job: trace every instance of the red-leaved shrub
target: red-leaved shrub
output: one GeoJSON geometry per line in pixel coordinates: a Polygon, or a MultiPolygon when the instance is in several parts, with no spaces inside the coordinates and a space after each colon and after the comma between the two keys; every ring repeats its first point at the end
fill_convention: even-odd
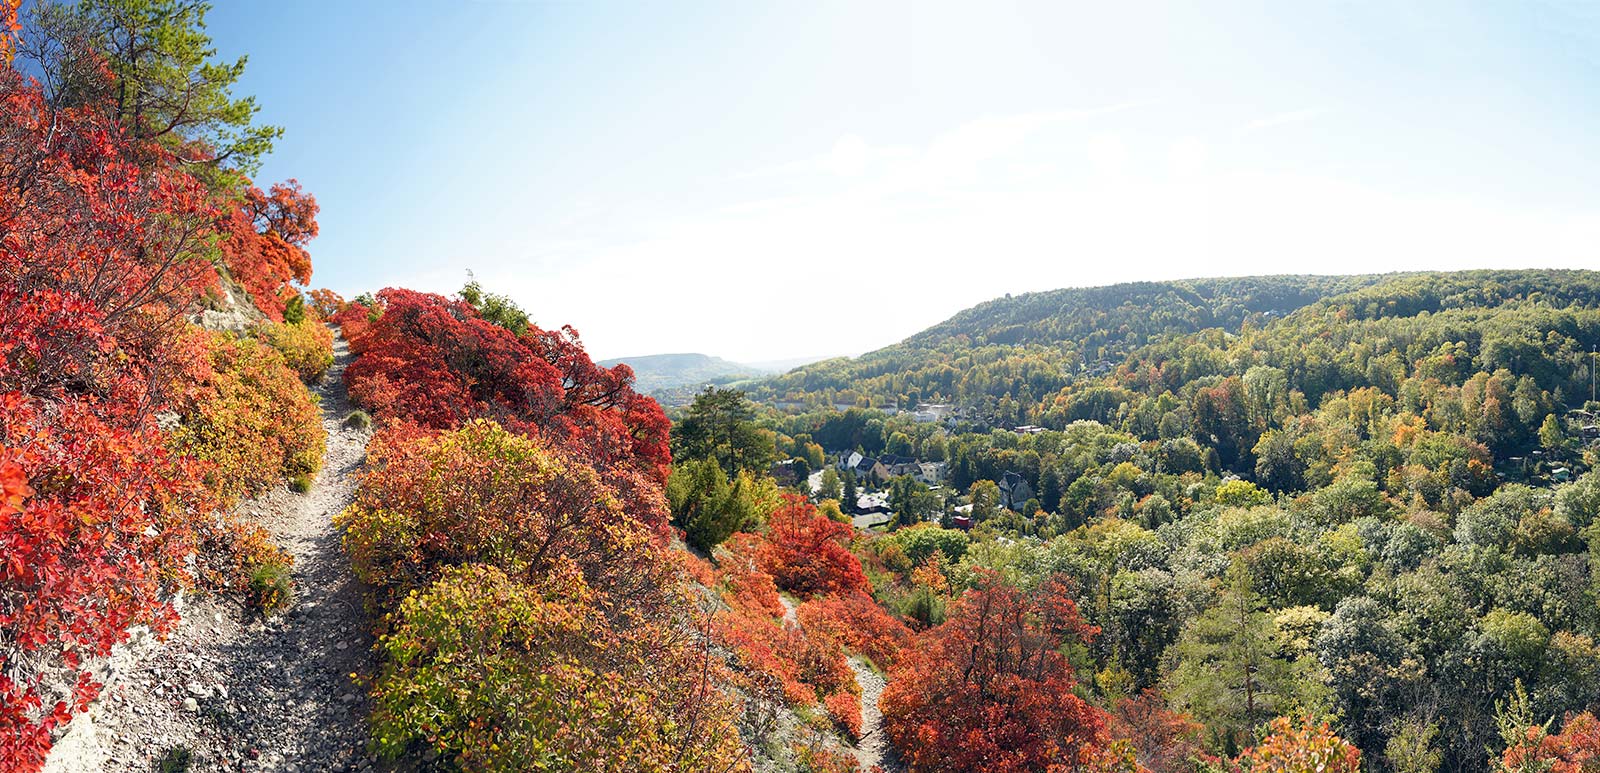
{"type": "MultiPolygon", "coordinates": [[[[400,289],[387,289],[378,294],[383,313],[358,333],[346,325],[345,332],[361,355],[344,374],[353,399],[381,418],[410,420],[429,428],[449,428],[474,418],[492,418],[511,431],[537,435],[553,445],[573,452],[608,474],[618,467],[629,467],[662,485],[669,471],[668,422],[656,401],[632,391],[632,371],[624,365],[606,369],[591,362],[574,330],[547,331],[531,326],[521,336],[481,318],[473,307],[462,301],[400,289]]],[[[335,319],[348,321],[359,304],[353,304],[335,319]]]]}
{"type": "Polygon", "coordinates": [[[870,592],[870,586],[858,558],[849,551],[848,546],[852,533],[851,527],[831,520],[819,513],[814,506],[798,495],[785,495],[784,502],[768,519],[766,536],[756,556],[762,569],[772,575],[780,588],[805,597],[833,593],[870,592]]]}
{"type": "Polygon", "coordinates": [[[906,625],[890,615],[870,597],[863,593],[853,593],[823,596],[809,600],[799,606],[797,612],[800,622],[807,630],[824,631],[857,653],[865,656],[879,667],[885,669],[892,668],[899,653],[909,642],[912,632],[906,625]]]}
{"type": "Polygon", "coordinates": [[[1008,584],[996,573],[979,569],[974,586],[953,603],[948,620],[922,634],[895,666],[881,700],[885,731],[913,772],[982,770],[1012,773],[1086,764],[1094,760],[1107,741],[1105,714],[1074,694],[1073,671],[1060,650],[1067,641],[1093,635],[1094,629],[1081,621],[1065,582],[1053,580],[1027,594],[1008,584]]]}

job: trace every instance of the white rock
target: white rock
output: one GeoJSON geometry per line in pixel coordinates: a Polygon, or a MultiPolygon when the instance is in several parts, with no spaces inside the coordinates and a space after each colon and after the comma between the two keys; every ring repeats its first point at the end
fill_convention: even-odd
{"type": "Polygon", "coordinates": [[[197,712],[199,708],[198,703],[195,698],[191,697],[189,698],[185,698],[183,705],[185,709],[191,712],[197,712]]]}

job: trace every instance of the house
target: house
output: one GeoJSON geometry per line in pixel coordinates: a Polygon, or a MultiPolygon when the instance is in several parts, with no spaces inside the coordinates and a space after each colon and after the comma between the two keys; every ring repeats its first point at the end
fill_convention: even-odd
{"type": "Polygon", "coordinates": [[[1021,475],[1011,471],[1007,471],[1002,476],[1000,481],[998,481],[1000,493],[1000,504],[1005,508],[1016,511],[1020,511],[1024,503],[1033,498],[1034,494],[1032,488],[1021,475]]]}
{"type": "Polygon", "coordinates": [[[882,513],[887,514],[891,512],[887,492],[877,492],[858,495],[853,512],[857,514],[882,513]]]}
{"type": "Polygon", "coordinates": [[[916,475],[920,469],[919,464],[915,458],[888,454],[878,456],[879,463],[884,467],[882,474],[885,479],[902,475],[916,475]]]}
{"type": "Polygon", "coordinates": [[[851,451],[841,453],[837,465],[840,472],[854,470],[859,463],[866,457],[859,452],[851,451]]]}
{"type": "Polygon", "coordinates": [[[774,463],[769,469],[769,474],[780,486],[792,486],[800,480],[799,468],[795,465],[799,460],[791,458],[774,463]]]}
{"type": "Polygon", "coordinates": [[[1569,469],[1565,467],[1556,467],[1551,472],[1551,477],[1554,482],[1566,482],[1571,480],[1571,474],[1569,469]]]}
{"type": "Polygon", "coordinates": [[[932,486],[941,483],[945,480],[948,469],[948,464],[942,461],[937,462],[925,462],[919,463],[917,472],[912,473],[914,478],[920,482],[932,486]]]}
{"type": "Polygon", "coordinates": [[[1021,425],[1014,427],[1012,431],[1018,435],[1026,435],[1042,433],[1046,429],[1040,426],[1031,425],[1021,425]]]}
{"type": "Polygon", "coordinates": [[[954,513],[951,518],[951,523],[954,528],[965,530],[970,530],[973,525],[972,510],[973,512],[973,505],[969,504],[954,507],[954,513]]]}

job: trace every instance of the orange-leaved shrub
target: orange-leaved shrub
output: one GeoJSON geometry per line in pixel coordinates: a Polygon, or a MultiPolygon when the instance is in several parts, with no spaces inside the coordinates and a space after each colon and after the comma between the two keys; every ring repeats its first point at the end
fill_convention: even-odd
{"type": "Polygon", "coordinates": [[[1600,769],[1600,721],[1591,712],[1585,712],[1567,715],[1560,733],[1549,735],[1545,726],[1537,725],[1524,728],[1522,741],[1510,744],[1502,753],[1498,770],[1511,771],[1546,771],[1550,773],[1590,773],[1600,769]]]}
{"type": "Polygon", "coordinates": [[[368,446],[368,468],[361,476],[356,499],[335,521],[345,529],[344,543],[358,577],[372,586],[385,606],[433,582],[446,567],[470,563],[490,564],[513,576],[531,581],[568,564],[578,567],[591,587],[611,601],[651,612],[665,604],[665,589],[676,583],[676,570],[664,556],[664,506],[659,489],[639,488],[620,491],[607,484],[593,468],[552,448],[543,440],[512,432],[489,420],[471,420],[455,430],[433,431],[402,424],[382,430],[368,446]]]}
{"type": "Polygon", "coordinates": [[[282,356],[286,365],[306,383],[313,383],[323,375],[333,363],[333,335],[331,329],[317,321],[308,319],[299,323],[263,323],[254,329],[254,335],[278,351],[282,356]]]}
{"type": "Polygon", "coordinates": [[[1206,754],[1204,744],[1204,725],[1187,714],[1171,710],[1159,689],[1151,687],[1134,696],[1127,696],[1115,701],[1111,715],[1111,731],[1116,738],[1129,741],[1138,765],[1151,773],[1188,773],[1195,770],[1195,760],[1215,761],[1206,754]]]}
{"type": "Polygon", "coordinates": [[[797,741],[791,744],[791,750],[801,773],[862,773],[854,755],[829,748],[824,743],[797,741]]]}
{"type": "Polygon", "coordinates": [[[336,292],[326,288],[311,289],[305,293],[307,306],[317,321],[328,321],[347,306],[347,302],[336,292]]]}
{"type": "Polygon", "coordinates": [[[818,597],[805,602],[797,608],[798,619],[808,631],[823,631],[855,652],[866,657],[879,667],[885,669],[892,668],[898,654],[909,643],[912,633],[906,625],[890,615],[870,597],[860,591],[851,593],[818,597]]]}
{"type": "Polygon", "coordinates": [[[848,545],[853,534],[850,526],[830,520],[800,495],[784,495],[783,504],[769,516],[766,533],[756,556],[759,566],[772,576],[780,588],[808,598],[820,594],[862,592],[870,592],[871,588],[858,558],[850,552],[848,545]]]}
{"type": "Polygon", "coordinates": [[[247,604],[260,612],[269,614],[287,606],[292,596],[291,570],[293,557],[272,541],[270,534],[259,525],[232,513],[223,513],[204,521],[200,529],[195,567],[201,586],[216,590],[242,593],[247,604]]]}
{"type": "Polygon", "coordinates": [[[730,607],[717,613],[713,622],[713,633],[717,642],[731,651],[735,663],[746,676],[747,686],[754,688],[764,681],[781,685],[785,700],[795,705],[815,705],[826,696],[840,692],[859,694],[859,688],[837,642],[821,630],[813,635],[793,625],[786,625],[782,620],[783,611],[769,577],[758,570],[741,568],[723,574],[723,599],[730,607]]]}
{"type": "Polygon", "coordinates": [[[1286,717],[1278,717],[1267,725],[1267,734],[1257,746],[1246,750],[1235,759],[1234,766],[1241,773],[1361,773],[1360,750],[1334,733],[1326,722],[1317,722],[1306,716],[1292,720],[1286,717]]]}
{"type": "Polygon", "coordinates": [[[320,230],[315,218],[320,209],[314,197],[302,190],[298,182],[293,179],[270,186],[267,192],[250,185],[217,220],[216,229],[223,237],[218,245],[222,262],[231,276],[245,289],[258,309],[274,322],[283,322],[285,303],[299,293],[289,286],[292,281],[304,285],[310,281],[312,263],[305,246],[320,230]]]}
{"type": "Polygon", "coordinates": [[[288,478],[314,473],[320,468],[326,437],[319,410],[302,383],[290,371],[277,351],[255,339],[193,328],[181,342],[193,352],[190,376],[172,405],[180,421],[169,437],[172,449],[211,464],[205,479],[226,504],[262,491],[288,478]]]}
{"type": "Polygon", "coordinates": [[[726,699],[702,683],[709,654],[684,642],[681,629],[659,624],[616,626],[603,614],[604,602],[570,563],[530,581],[515,579],[494,566],[471,564],[450,568],[431,586],[404,599],[394,616],[394,629],[381,640],[386,659],[374,688],[373,728],[377,749],[388,757],[432,747],[459,769],[481,771],[730,771],[747,769],[737,730],[723,719],[733,711],[726,699]]]}
{"type": "Polygon", "coordinates": [[[860,695],[842,690],[824,698],[824,706],[829,715],[852,740],[859,740],[862,732],[862,708],[860,695]]]}
{"type": "Polygon", "coordinates": [[[1067,643],[1094,635],[1095,629],[1080,620],[1067,580],[1051,578],[1026,594],[990,570],[976,570],[972,587],[953,603],[947,621],[922,633],[899,659],[880,702],[885,731],[913,773],[982,770],[1007,773],[1083,766],[1099,758],[1108,741],[1105,714],[1073,693],[1076,680],[1062,650],[1067,643]]]}

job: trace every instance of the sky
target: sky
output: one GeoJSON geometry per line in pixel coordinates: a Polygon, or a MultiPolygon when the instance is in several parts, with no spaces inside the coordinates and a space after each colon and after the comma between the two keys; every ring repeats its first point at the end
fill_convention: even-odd
{"type": "Polygon", "coordinates": [[[1600,7],[1593,4],[1430,2],[1003,3],[877,2],[393,2],[218,0],[209,25],[222,56],[250,56],[239,91],[259,97],[262,119],[288,130],[257,181],[297,178],[322,204],[313,283],[350,295],[394,285],[450,294],[472,276],[522,305],[540,326],[573,325],[596,358],[697,351],[745,362],[865,352],[898,341],[971,305],[1009,293],[1181,277],[1519,267],[1600,268],[1600,7]]]}

